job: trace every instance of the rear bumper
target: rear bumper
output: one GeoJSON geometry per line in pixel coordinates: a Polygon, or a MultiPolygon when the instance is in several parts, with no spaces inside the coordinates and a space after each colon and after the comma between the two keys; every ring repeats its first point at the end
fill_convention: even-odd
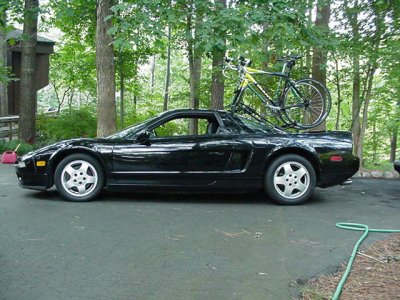
{"type": "Polygon", "coordinates": [[[330,168],[330,171],[322,174],[321,181],[318,186],[323,188],[337,185],[345,183],[359,170],[360,159],[357,157],[353,157],[348,160],[342,165],[338,164],[336,168],[330,168]]]}

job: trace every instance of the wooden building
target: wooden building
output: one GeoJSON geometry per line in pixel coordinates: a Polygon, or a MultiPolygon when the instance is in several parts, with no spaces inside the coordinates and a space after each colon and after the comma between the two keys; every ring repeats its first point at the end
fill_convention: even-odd
{"type": "MultiPolygon", "coordinates": [[[[21,44],[22,30],[16,29],[7,33],[8,46],[7,53],[7,63],[15,80],[11,80],[8,86],[8,115],[19,115],[20,93],[21,60],[22,49],[21,44]]],[[[37,37],[36,66],[35,84],[36,92],[49,84],[49,56],[54,50],[54,46],[55,42],[39,35],[37,37]]]]}

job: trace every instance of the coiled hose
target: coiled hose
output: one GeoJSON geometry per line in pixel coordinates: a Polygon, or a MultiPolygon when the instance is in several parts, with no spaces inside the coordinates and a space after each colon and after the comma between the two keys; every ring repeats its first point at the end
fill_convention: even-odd
{"type": "Polygon", "coordinates": [[[367,225],[363,224],[355,223],[347,223],[339,222],[341,223],[336,223],[336,227],[343,229],[357,231],[364,231],[363,235],[358,240],[354,247],[347,266],[345,271],[340,281],[332,298],[332,300],[336,300],[339,299],[340,294],[347,279],[351,270],[352,265],[357,253],[359,247],[363,241],[367,236],[369,232],[390,233],[400,233],[400,230],[388,229],[370,229],[367,225]]]}

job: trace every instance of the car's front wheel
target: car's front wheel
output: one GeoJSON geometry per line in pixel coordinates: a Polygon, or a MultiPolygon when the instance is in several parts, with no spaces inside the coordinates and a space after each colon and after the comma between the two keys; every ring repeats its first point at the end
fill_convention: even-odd
{"type": "Polygon", "coordinates": [[[101,165],[97,160],[90,156],[85,154],[72,154],[63,159],[57,166],[54,177],[56,188],[63,197],[70,201],[80,202],[93,200],[102,190],[104,183],[104,177],[101,165]]]}
{"type": "Polygon", "coordinates": [[[302,156],[294,154],[286,154],[288,155],[283,155],[277,158],[268,166],[264,179],[264,187],[267,194],[274,202],[285,205],[294,205],[301,204],[309,198],[315,187],[316,183],[316,174],[314,169],[310,162],[302,156]]]}

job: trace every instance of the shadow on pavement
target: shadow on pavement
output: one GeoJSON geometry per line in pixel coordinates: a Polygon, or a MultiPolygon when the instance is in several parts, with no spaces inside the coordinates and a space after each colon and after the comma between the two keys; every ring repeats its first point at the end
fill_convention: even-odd
{"type": "MultiPolygon", "coordinates": [[[[129,190],[119,191],[112,190],[114,191],[104,190],[93,202],[143,202],[166,203],[177,203],[220,204],[251,204],[278,205],[273,202],[262,192],[254,193],[198,193],[188,192],[184,193],[164,192],[135,192],[133,188],[129,190]]],[[[52,201],[64,201],[55,188],[49,190],[44,192],[39,191],[35,192],[31,192],[27,195],[37,200],[52,201]]],[[[315,194],[303,205],[311,205],[324,202],[325,199],[321,195],[315,194]]]]}

